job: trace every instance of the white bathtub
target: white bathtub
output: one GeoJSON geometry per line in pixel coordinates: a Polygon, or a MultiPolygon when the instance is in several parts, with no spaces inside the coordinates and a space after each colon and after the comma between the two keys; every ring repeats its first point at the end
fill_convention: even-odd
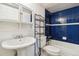
{"type": "Polygon", "coordinates": [[[52,45],[57,47],[61,49],[61,55],[64,56],[79,56],[79,45],[70,43],[59,41],[51,39],[49,42],[49,45],[52,45]]]}

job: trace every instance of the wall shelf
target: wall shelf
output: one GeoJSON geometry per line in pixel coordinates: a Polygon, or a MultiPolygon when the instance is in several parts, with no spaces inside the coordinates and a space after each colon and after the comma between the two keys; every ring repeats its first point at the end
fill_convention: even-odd
{"type": "Polygon", "coordinates": [[[8,21],[0,20],[1,24],[2,22],[7,23],[13,23],[20,24],[18,23],[29,25],[33,25],[32,22],[24,22],[14,21],[10,20],[12,21],[8,21]]]}
{"type": "Polygon", "coordinates": [[[61,26],[72,25],[79,25],[79,23],[66,23],[64,24],[46,24],[46,26],[61,26]]]}

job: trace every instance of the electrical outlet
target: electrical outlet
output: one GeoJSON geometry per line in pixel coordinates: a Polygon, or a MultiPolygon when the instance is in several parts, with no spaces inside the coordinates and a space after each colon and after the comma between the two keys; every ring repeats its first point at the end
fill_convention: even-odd
{"type": "Polygon", "coordinates": [[[67,40],[67,37],[62,37],[63,40],[67,40]]]}

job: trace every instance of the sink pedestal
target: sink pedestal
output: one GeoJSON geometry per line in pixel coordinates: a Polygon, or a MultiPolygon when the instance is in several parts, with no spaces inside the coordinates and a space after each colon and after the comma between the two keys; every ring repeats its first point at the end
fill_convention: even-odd
{"type": "Polygon", "coordinates": [[[30,46],[18,49],[17,50],[17,55],[20,56],[34,56],[34,45],[35,44],[31,45],[30,46]]]}

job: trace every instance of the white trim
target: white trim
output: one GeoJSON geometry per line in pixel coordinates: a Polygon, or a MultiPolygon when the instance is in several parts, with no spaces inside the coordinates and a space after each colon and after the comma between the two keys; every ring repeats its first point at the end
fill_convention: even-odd
{"type": "Polygon", "coordinates": [[[46,26],[59,26],[70,25],[79,25],[79,23],[66,23],[64,24],[46,24],[46,26]]]}

